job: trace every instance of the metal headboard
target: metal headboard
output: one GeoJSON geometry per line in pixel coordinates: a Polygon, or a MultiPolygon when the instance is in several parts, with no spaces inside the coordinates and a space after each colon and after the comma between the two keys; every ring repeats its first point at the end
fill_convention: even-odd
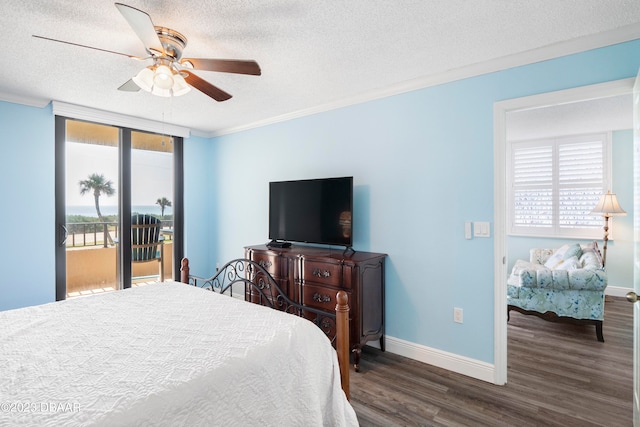
{"type": "Polygon", "coordinates": [[[214,292],[231,296],[235,293],[242,292],[245,300],[306,318],[314,323],[335,343],[336,314],[312,307],[303,305],[290,299],[267,270],[257,262],[252,260],[239,258],[228,262],[215,273],[212,277],[204,278],[189,274],[188,260],[183,258],[181,272],[181,281],[188,284],[206,289],[214,292]]]}

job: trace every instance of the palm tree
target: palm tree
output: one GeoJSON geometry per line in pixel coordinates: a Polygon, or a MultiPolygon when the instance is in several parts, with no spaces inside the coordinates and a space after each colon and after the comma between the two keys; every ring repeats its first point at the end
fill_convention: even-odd
{"type": "MultiPolygon", "coordinates": [[[[99,221],[105,223],[99,207],[99,199],[101,195],[111,196],[115,194],[115,189],[113,188],[113,184],[111,180],[106,180],[104,175],[93,174],[89,175],[88,179],[79,181],[80,189],[80,194],[84,195],[91,192],[93,193],[95,206],[99,221]]],[[[110,243],[113,244],[113,240],[108,232],[107,236],[110,243]]]]}
{"type": "Polygon", "coordinates": [[[167,197],[157,198],[156,204],[157,204],[160,206],[161,210],[161,215],[164,219],[164,212],[166,207],[171,207],[172,205],[171,201],[166,198],[167,197]]]}

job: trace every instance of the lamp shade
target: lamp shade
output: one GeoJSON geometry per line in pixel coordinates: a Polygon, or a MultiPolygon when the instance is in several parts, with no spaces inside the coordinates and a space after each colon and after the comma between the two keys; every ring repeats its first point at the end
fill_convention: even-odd
{"type": "Polygon", "coordinates": [[[184,78],[180,73],[174,73],[171,68],[165,65],[145,67],[138,74],[132,78],[133,82],[142,89],[155,95],[163,97],[178,96],[188,93],[191,89],[184,78]]]}
{"type": "Polygon", "coordinates": [[[132,79],[140,88],[148,92],[152,91],[154,76],[154,71],[148,67],[143,69],[135,76],[132,79]]]}
{"type": "Polygon", "coordinates": [[[161,65],[156,68],[155,74],[153,79],[154,87],[158,87],[161,89],[171,89],[174,83],[172,71],[165,65],[161,65]]]}
{"type": "Polygon", "coordinates": [[[152,91],[150,92],[154,95],[164,97],[170,97],[171,95],[171,90],[169,89],[164,89],[158,86],[159,85],[154,85],[152,91]]]}
{"type": "Polygon", "coordinates": [[[184,78],[178,73],[173,76],[174,83],[172,88],[172,92],[174,96],[179,96],[188,93],[191,89],[191,88],[186,82],[184,78]]]}
{"type": "Polygon", "coordinates": [[[617,200],[616,194],[612,194],[609,190],[606,194],[602,195],[598,203],[593,209],[590,213],[594,215],[596,214],[600,214],[604,216],[625,216],[627,213],[620,206],[617,200]]]}

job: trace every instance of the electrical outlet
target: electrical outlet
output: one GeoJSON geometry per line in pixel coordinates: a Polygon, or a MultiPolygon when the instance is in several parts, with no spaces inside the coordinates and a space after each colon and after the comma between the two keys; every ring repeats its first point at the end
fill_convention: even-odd
{"type": "Polygon", "coordinates": [[[461,308],[455,308],[454,306],[454,322],[459,323],[463,323],[463,309],[461,308]]]}

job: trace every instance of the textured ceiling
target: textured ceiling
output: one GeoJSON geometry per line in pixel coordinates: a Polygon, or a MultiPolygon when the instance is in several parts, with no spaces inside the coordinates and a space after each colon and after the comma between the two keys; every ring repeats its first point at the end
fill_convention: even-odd
{"type": "Polygon", "coordinates": [[[517,65],[510,58],[525,62],[534,60],[541,47],[560,54],[556,47],[573,45],[588,48],[640,37],[640,2],[636,0],[400,0],[330,0],[324,1],[290,0],[251,1],[247,0],[124,0],[126,4],[148,12],[154,24],[178,30],[189,39],[183,56],[256,60],[262,68],[262,77],[205,72],[198,75],[233,95],[231,100],[219,103],[195,90],[181,97],[162,98],[143,92],[121,92],[116,89],[151,61],[144,63],[123,56],[32,38],[33,34],[144,57],[143,45],[111,0],[2,0],[0,7],[0,29],[4,52],[0,76],[0,99],[42,105],[54,100],[188,127],[198,134],[210,135],[371,98],[455,76],[464,76],[476,70],[492,70],[482,64],[517,65]]]}
{"type": "Polygon", "coordinates": [[[566,135],[582,134],[629,129],[633,129],[633,103],[632,94],[622,95],[562,104],[540,108],[536,108],[512,112],[508,112],[506,123],[507,140],[512,141],[538,139],[566,135]]]}

